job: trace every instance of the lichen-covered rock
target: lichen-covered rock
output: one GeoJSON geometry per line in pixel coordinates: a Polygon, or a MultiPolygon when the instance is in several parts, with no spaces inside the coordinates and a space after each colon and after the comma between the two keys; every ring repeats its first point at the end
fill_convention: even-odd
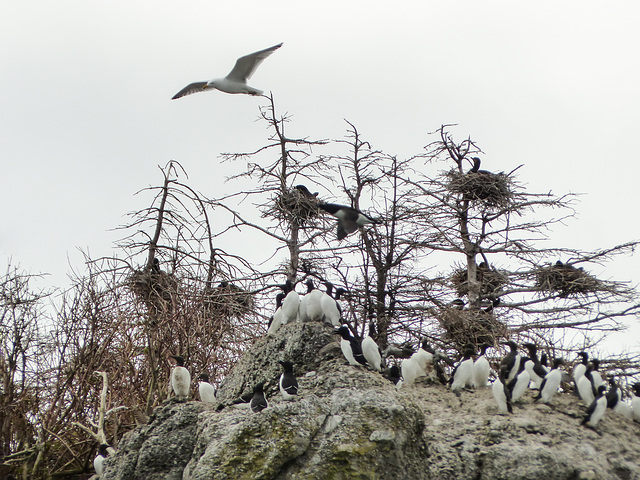
{"type": "Polygon", "coordinates": [[[258,414],[230,405],[221,411],[198,402],[169,403],[157,409],[150,423],[133,431],[120,442],[117,455],[107,461],[105,480],[167,479],[198,480],[235,479],[319,480],[348,479],[420,479],[528,480],[611,479],[640,480],[640,424],[634,424],[608,410],[597,431],[579,425],[585,410],[576,397],[558,393],[551,406],[534,404],[532,393],[527,393],[512,415],[499,415],[490,388],[464,392],[458,397],[442,386],[421,378],[414,386],[399,391],[379,374],[366,368],[347,366],[329,327],[313,323],[284,325],[277,338],[263,338],[254,344],[220,388],[219,397],[225,405],[260,381],[268,381],[269,407],[258,414]],[[291,360],[301,388],[298,397],[288,402],[282,399],[276,387],[281,370],[277,360],[291,360]]]}

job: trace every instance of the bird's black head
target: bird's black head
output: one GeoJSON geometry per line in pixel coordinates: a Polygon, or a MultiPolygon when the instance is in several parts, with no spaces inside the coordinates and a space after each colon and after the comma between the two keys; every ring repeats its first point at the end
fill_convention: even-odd
{"type": "Polygon", "coordinates": [[[510,340],[509,341],[502,343],[502,345],[509,346],[512,352],[513,351],[517,351],[518,347],[516,343],[514,341],[510,340]]]}
{"type": "Polygon", "coordinates": [[[598,396],[599,396],[603,395],[606,390],[606,386],[604,385],[600,385],[597,390],[598,396]]]}
{"type": "Polygon", "coordinates": [[[198,379],[205,382],[209,382],[210,377],[209,376],[208,374],[204,373],[200,375],[199,375],[198,379]]]}
{"type": "Polygon", "coordinates": [[[98,447],[98,454],[99,454],[105,457],[108,455],[108,451],[109,445],[107,444],[100,444],[98,447]]]}
{"type": "Polygon", "coordinates": [[[598,370],[600,365],[600,363],[599,359],[595,358],[594,357],[591,361],[593,368],[593,370],[598,370]]]}
{"type": "Polygon", "coordinates": [[[284,371],[287,372],[292,372],[293,370],[293,363],[289,361],[280,361],[282,360],[278,361],[282,366],[284,371]]]}
{"type": "Polygon", "coordinates": [[[334,329],[333,333],[341,335],[341,337],[347,340],[351,338],[351,335],[349,330],[347,326],[343,325],[338,328],[334,329]]]}
{"type": "Polygon", "coordinates": [[[254,393],[263,393],[264,391],[264,387],[266,382],[261,382],[257,384],[256,384],[253,389],[254,393]]]}
{"type": "Polygon", "coordinates": [[[584,351],[582,351],[577,354],[580,357],[584,363],[585,362],[588,360],[588,353],[584,351]]]}
{"type": "Polygon", "coordinates": [[[176,355],[172,355],[171,358],[173,358],[175,361],[177,366],[184,366],[184,359],[182,356],[176,355]]]}
{"type": "Polygon", "coordinates": [[[636,396],[640,396],[640,382],[637,382],[632,385],[632,388],[636,396]]]}

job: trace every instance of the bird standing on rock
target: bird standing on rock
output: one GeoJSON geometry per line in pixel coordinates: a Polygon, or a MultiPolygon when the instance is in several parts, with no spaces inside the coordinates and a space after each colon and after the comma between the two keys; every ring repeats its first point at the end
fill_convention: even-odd
{"type": "Polygon", "coordinates": [[[282,395],[285,400],[291,400],[298,392],[298,383],[296,378],[293,372],[293,366],[292,362],[288,361],[279,361],[283,368],[284,372],[281,374],[279,382],[279,388],[282,395]]]}
{"type": "Polygon", "coordinates": [[[255,386],[253,391],[253,395],[250,402],[250,407],[253,412],[257,413],[263,410],[268,407],[268,403],[264,395],[264,388],[265,382],[260,382],[255,386]]]}
{"type": "Polygon", "coordinates": [[[544,403],[550,403],[553,397],[557,392],[560,386],[562,380],[563,372],[560,367],[564,362],[561,358],[555,358],[553,364],[553,368],[545,377],[541,385],[539,393],[535,398],[535,400],[540,400],[544,403]]]}
{"type": "Polygon", "coordinates": [[[372,320],[369,325],[369,334],[364,337],[361,344],[363,354],[368,363],[370,367],[379,372],[381,372],[381,365],[382,359],[379,347],[373,339],[372,337],[375,336],[375,325],[372,320]]]}
{"type": "Polygon", "coordinates": [[[473,376],[474,382],[474,386],[478,388],[482,387],[486,387],[488,384],[488,380],[491,369],[491,367],[486,357],[486,350],[491,346],[487,344],[483,344],[481,347],[481,352],[474,364],[473,370],[474,370],[473,376]]]}
{"type": "Polygon", "coordinates": [[[357,339],[352,336],[347,326],[343,325],[334,331],[335,334],[339,334],[342,338],[340,343],[343,354],[350,365],[356,366],[367,365],[367,361],[362,352],[361,346],[357,339]]]}
{"type": "Polygon", "coordinates": [[[471,387],[473,384],[473,371],[474,361],[472,357],[475,352],[474,348],[467,346],[464,350],[463,357],[456,367],[455,367],[449,380],[451,386],[451,390],[455,393],[457,393],[465,387],[471,387]]]}
{"type": "Polygon", "coordinates": [[[96,457],[94,459],[93,463],[94,469],[98,478],[101,478],[104,472],[104,460],[108,457],[108,453],[107,448],[108,450],[109,445],[105,444],[100,444],[98,448],[98,452],[96,457]]]}
{"type": "Polygon", "coordinates": [[[209,382],[209,374],[203,373],[198,377],[199,383],[199,387],[198,387],[200,399],[203,403],[216,403],[215,388],[209,382]]]}
{"type": "Polygon", "coordinates": [[[184,360],[182,356],[171,356],[176,362],[171,374],[171,384],[176,397],[183,397],[185,398],[189,396],[191,377],[189,371],[184,366],[184,360]]]}

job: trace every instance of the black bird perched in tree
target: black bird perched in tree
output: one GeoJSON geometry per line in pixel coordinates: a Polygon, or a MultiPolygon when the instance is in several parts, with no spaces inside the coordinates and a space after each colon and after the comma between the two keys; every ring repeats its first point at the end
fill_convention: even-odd
{"type": "Polygon", "coordinates": [[[264,386],[265,382],[259,382],[254,388],[252,397],[250,403],[251,410],[255,413],[257,413],[263,410],[268,407],[268,403],[264,395],[264,386]]]}
{"type": "Polygon", "coordinates": [[[342,205],[327,203],[319,203],[318,207],[334,216],[338,219],[337,234],[338,240],[342,240],[347,236],[357,231],[359,227],[361,227],[367,224],[376,224],[381,223],[377,220],[375,220],[365,214],[354,208],[342,205]]]}
{"type": "Polygon", "coordinates": [[[488,174],[492,173],[486,170],[479,170],[480,165],[481,161],[479,157],[472,157],[474,164],[473,162],[473,167],[470,169],[468,173],[488,174]]]}
{"type": "Polygon", "coordinates": [[[302,194],[302,195],[310,199],[316,199],[318,195],[318,192],[311,193],[306,186],[302,185],[297,185],[293,188],[297,190],[302,194]]]}

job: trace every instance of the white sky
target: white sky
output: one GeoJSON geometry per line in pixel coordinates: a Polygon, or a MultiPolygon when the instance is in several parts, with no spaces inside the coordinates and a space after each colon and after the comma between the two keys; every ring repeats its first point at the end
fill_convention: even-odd
{"type": "MultiPolygon", "coordinates": [[[[278,110],[294,115],[288,131],[292,137],[342,138],[348,118],[375,147],[403,158],[420,152],[431,139],[425,135],[445,123],[457,123],[456,138],[470,136],[483,148],[483,168],[508,171],[523,163],[519,178],[533,190],[584,193],[577,218],[555,236],[554,245],[593,249],[640,238],[637,215],[633,213],[640,170],[635,147],[640,125],[640,28],[640,3],[633,1],[427,1],[385,2],[374,1],[268,2],[60,1],[1,2],[0,7],[0,194],[4,208],[0,242],[0,261],[10,259],[32,273],[49,272],[51,285],[65,286],[70,264],[78,268],[83,259],[77,247],[89,250],[94,257],[109,255],[120,232],[108,231],[126,221],[125,214],[146,206],[146,199],[132,196],[138,190],[161,181],[157,166],[175,158],[188,170],[191,187],[211,197],[234,187],[221,181],[220,152],[251,151],[267,141],[264,125],[255,121],[263,99],[212,92],[170,101],[171,96],[188,83],[226,75],[239,56],[283,42],[285,44],[260,66],[249,84],[274,93],[278,110]]],[[[637,254],[609,265],[602,271],[603,277],[640,283],[640,260],[637,254]]]]}

